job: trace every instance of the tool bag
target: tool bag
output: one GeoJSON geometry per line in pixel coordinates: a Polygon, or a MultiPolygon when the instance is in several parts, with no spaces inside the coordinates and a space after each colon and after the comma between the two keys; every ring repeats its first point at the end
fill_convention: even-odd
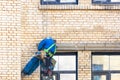
{"type": "Polygon", "coordinates": [[[24,73],[26,75],[30,75],[37,69],[39,65],[43,63],[42,60],[41,60],[35,56],[33,56],[30,61],[26,64],[22,71],[22,73],[24,73]]]}

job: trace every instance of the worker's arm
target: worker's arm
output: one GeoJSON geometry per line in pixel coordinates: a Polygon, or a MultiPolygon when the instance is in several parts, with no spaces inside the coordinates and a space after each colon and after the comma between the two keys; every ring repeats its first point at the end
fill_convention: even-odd
{"type": "Polygon", "coordinates": [[[45,40],[42,40],[38,45],[38,51],[40,51],[44,48],[45,42],[45,40]]]}

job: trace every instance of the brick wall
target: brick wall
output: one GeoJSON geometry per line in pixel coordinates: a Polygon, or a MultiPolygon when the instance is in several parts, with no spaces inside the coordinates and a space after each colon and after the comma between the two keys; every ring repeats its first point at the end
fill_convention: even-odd
{"type": "MultiPolygon", "coordinates": [[[[120,15],[119,6],[115,7],[117,9],[103,10],[105,9],[99,6],[101,10],[97,10],[97,8],[92,9],[92,5],[90,8],[84,7],[84,9],[80,8],[74,10],[75,8],[71,9],[59,10],[61,8],[59,7],[64,8],[65,7],[60,6],[54,10],[52,8],[57,6],[45,6],[47,7],[42,6],[42,10],[40,7],[39,0],[8,0],[3,0],[1,1],[0,2],[0,65],[1,63],[0,70],[0,79],[3,80],[21,80],[19,79],[26,80],[38,80],[40,75],[39,72],[39,68],[30,76],[22,77],[21,79],[20,73],[23,68],[25,65],[37,50],[36,45],[41,39],[47,36],[51,36],[57,40],[57,43],[119,43],[120,41],[120,26],[119,28],[120,22],[120,15]],[[46,7],[50,8],[52,9],[43,10],[47,8],[46,7]]],[[[90,69],[91,67],[89,63],[90,62],[91,51],[78,51],[79,57],[79,63],[83,62],[84,63],[78,65],[79,71],[78,76],[79,80],[90,80],[91,78],[91,74],[90,69]],[[85,60],[83,60],[82,55],[83,56],[85,60]]],[[[81,2],[82,3],[91,5],[89,0],[84,1],[80,0],[81,2]]]]}
{"type": "MultiPolygon", "coordinates": [[[[62,5],[56,7],[56,5],[43,6],[39,5],[39,0],[27,0],[29,1],[23,0],[22,7],[22,32],[22,68],[27,63],[31,56],[33,56],[34,52],[37,51],[36,47],[36,43],[37,43],[43,38],[47,36],[51,36],[57,40],[57,43],[119,43],[120,41],[120,26],[119,28],[120,22],[120,11],[118,10],[110,9],[112,10],[104,10],[105,9],[104,7],[96,6],[96,7],[92,9],[92,5],[90,8],[86,6],[83,10],[79,5],[80,8],[78,9],[72,6],[74,8],[68,9],[67,8],[62,5]],[[96,9],[100,9],[97,7],[103,8],[103,10],[98,10],[96,9]],[[63,7],[63,9],[65,8],[65,10],[62,10],[63,7]]],[[[91,80],[91,63],[90,65],[91,60],[90,55],[91,57],[91,51],[86,51],[84,52],[78,51],[79,56],[78,73],[78,80],[91,80]],[[81,63],[82,61],[82,65],[81,63]]],[[[27,76],[21,79],[24,80],[38,80],[40,75],[39,72],[39,67],[31,76],[27,76]]],[[[86,3],[90,5],[90,1],[86,3]]],[[[86,2],[86,1],[81,2],[85,4],[86,2]]]]}
{"type": "Polygon", "coordinates": [[[78,65],[79,63],[78,68],[78,80],[91,80],[91,51],[79,51],[78,54],[78,65]]]}
{"type": "Polygon", "coordinates": [[[20,72],[21,70],[21,46],[20,39],[21,31],[20,33],[21,29],[21,19],[20,14],[21,16],[20,9],[21,11],[20,5],[20,1],[18,0],[1,0],[0,3],[0,80],[21,80],[20,72]]]}
{"type": "Polygon", "coordinates": [[[42,25],[47,26],[47,30],[48,35],[51,35],[57,39],[57,41],[62,42],[68,43],[70,42],[74,43],[74,42],[78,43],[89,42],[119,42],[119,40],[120,34],[119,36],[120,30],[119,24],[120,16],[120,12],[118,11],[111,10],[105,11],[106,10],[101,11],[97,10],[74,10],[70,11],[70,10],[65,11],[61,10],[56,10],[50,11],[44,11],[43,14],[44,14],[43,16],[47,19],[43,20],[47,23],[42,25]]]}

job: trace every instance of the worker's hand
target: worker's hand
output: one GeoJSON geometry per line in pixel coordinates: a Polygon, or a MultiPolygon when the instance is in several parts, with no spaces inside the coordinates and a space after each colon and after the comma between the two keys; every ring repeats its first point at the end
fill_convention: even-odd
{"type": "Polygon", "coordinates": [[[41,59],[42,59],[43,61],[44,57],[41,53],[40,58],[41,59]]]}
{"type": "Polygon", "coordinates": [[[43,51],[39,51],[34,54],[39,58],[43,60],[46,55],[47,54],[43,51]]]}
{"type": "Polygon", "coordinates": [[[45,56],[45,52],[43,51],[39,51],[41,52],[40,56],[40,60],[41,58],[43,60],[45,56]]]}
{"type": "Polygon", "coordinates": [[[41,51],[42,55],[46,55],[47,54],[43,51],[41,51]]]}

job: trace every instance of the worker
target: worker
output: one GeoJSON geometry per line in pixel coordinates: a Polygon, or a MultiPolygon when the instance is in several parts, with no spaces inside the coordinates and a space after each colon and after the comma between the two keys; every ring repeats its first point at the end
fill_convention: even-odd
{"type": "Polygon", "coordinates": [[[44,50],[44,52],[45,52],[47,57],[51,57],[55,54],[56,50],[56,40],[55,40],[51,37],[47,37],[43,39],[38,45],[38,51],[44,50]]]}
{"type": "Polygon", "coordinates": [[[34,54],[36,55],[32,57],[30,61],[26,64],[22,71],[22,75],[30,75],[34,72],[32,71],[35,71],[38,66],[41,65],[42,67],[42,65],[46,67],[44,68],[42,69],[45,69],[45,71],[50,71],[45,73],[47,74],[51,74],[50,75],[52,74],[48,72],[52,72],[52,71],[54,68],[56,61],[52,58],[53,56],[56,52],[56,40],[54,40],[54,39],[50,37],[47,37],[45,38],[37,45],[38,50],[39,51],[34,54]],[[42,56],[43,50],[46,54],[46,56],[44,57],[42,56]]]}
{"type": "MultiPolygon", "coordinates": [[[[48,69],[53,70],[54,69],[55,64],[56,63],[55,60],[52,58],[54,54],[56,53],[56,40],[53,39],[52,37],[47,37],[42,40],[38,45],[38,51],[42,51],[43,50],[46,54],[45,54],[46,56],[44,58],[42,57],[43,59],[42,60],[44,60],[43,62],[45,63],[46,68],[48,68],[48,69]],[[52,62],[53,61],[53,63],[52,62]],[[53,63],[55,63],[53,64],[53,63]],[[51,64],[52,64],[52,65],[51,64]]],[[[50,73],[48,72],[48,74],[50,73]]],[[[42,56],[42,55],[41,55],[42,56]]]]}

